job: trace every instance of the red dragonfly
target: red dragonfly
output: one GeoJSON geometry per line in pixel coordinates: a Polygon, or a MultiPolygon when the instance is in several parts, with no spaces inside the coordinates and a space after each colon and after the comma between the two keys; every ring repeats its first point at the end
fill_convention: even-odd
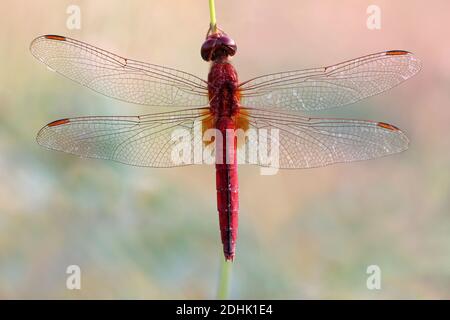
{"type": "Polygon", "coordinates": [[[212,146],[215,157],[217,200],[222,244],[226,260],[234,260],[238,222],[238,163],[256,164],[261,166],[293,169],[319,167],[337,163],[370,159],[401,152],[408,148],[408,139],[397,127],[383,122],[329,118],[304,117],[297,113],[347,105],[390,89],[416,74],[420,69],[420,61],[409,52],[401,50],[379,52],[327,67],[274,73],[239,82],[236,70],[230,62],[237,49],[236,43],[222,30],[209,31],[201,49],[202,58],[211,63],[207,81],[196,76],[179,70],[125,58],[77,40],[57,35],[44,35],[32,41],[30,50],[37,59],[58,73],[104,95],[124,101],[142,105],[176,107],[173,111],[136,116],[110,117],[106,116],[69,118],[53,121],[41,129],[37,136],[37,142],[44,147],[85,157],[106,159],[137,166],[164,168],[197,163],[193,149],[187,149],[190,155],[181,162],[174,161],[173,151],[179,141],[173,138],[173,130],[182,129],[190,133],[192,145],[212,146]],[[240,139],[228,133],[240,130],[276,130],[278,135],[267,136],[266,151],[270,153],[275,146],[279,149],[276,164],[269,163],[260,156],[239,158],[240,139]],[[227,139],[226,143],[217,138],[201,141],[195,140],[195,124],[200,124],[201,134],[212,128],[227,139]]]}

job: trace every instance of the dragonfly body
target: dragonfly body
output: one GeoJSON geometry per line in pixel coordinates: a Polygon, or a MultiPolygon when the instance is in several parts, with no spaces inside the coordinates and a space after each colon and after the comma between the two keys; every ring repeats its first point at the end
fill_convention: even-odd
{"type": "Polygon", "coordinates": [[[420,61],[407,51],[391,50],[368,55],[327,67],[273,73],[240,82],[229,58],[236,53],[236,43],[223,32],[217,30],[209,33],[201,49],[201,58],[212,63],[207,81],[183,71],[126,58],[80,41],[62,36],[47,35],[36,38],[29,46],[32,54],[51,69],[95,91],[126,102],[151,106],[180,107],[185,109],[135,116],[106,116],[67,118],[51,122],[42,128],[37,135],[37,142],[44,147],[85,157],[106,159],[137,166],[167,168],[198,163],[189,147],[182,161],[175,157],[178,144],[173,132],[181,128],[193,146],[199,141],[195,139],[196,125],[200,123],[204,134],[208,129],[216,130],[215,140],[203,140],[199,143],[214,147],[215,159],[217,199],[221,236],[225,260],[234,259],[238,222],[238,163],[267,167],[296,169],[320,167],[337,163],[371,159],[405,151],[408,146],[408,139],[399,128],[384,122],[346,119],[305,117],[297,113],[347,105],[390,89],[416,74],[420,69],[420,61]],[[266,135],[267,143],[264,149],[271,154],[277,150],[277,161],[268,163],[263,156],[241,158],[235,134],[236,129],[258,132],[265,130],[277,131],[275,135],[266,135]]]}
{"type": "Polygon", "coordinates": [[[208,88],[210,103],[210,111],[214,118],[213,124],[217,132],[215,137],[216,151],[216,178],[217,204],[219,215],[219,221],[224,254],[227,260],[233,260],[235,253],[235,248],[238,225],[238,209],[239,205],[238,194],[237,138],[234,133],[237,127],[239,112],[238,78],[235,69],[229,61],[227,56],[217,58],[212,62],[210,72],[208,76],[208,88]]]}

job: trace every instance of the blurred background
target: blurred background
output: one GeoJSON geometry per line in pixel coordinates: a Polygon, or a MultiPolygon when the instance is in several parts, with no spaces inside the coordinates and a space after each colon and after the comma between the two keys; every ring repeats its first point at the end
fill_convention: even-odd
{"type": "MultiPolygon", "coordinates": [[[[450,1],[303,1],[216,0],[218,24],[238,43],[238,53],[233,60],[242,81],[266,73],[328,65],[382,50],[402,49],[414,52],[424,65],[420,74],[393,90],[351,106],[324,112],[328,116],[378,120],[394,124],[406,132],[411,141],[409,151],[389,157],[365,162],[337,165],[318,169],[280,171],[276,176],[260,176],[258,167],[240,166],[240,226],[236,260],[233,269],[230,297],[238,299],[266,298],[285,299],[335,298],[352,299],[404,298],[409,299],[450,298],[450,126],[450,47],[448,40],[450,1]],[[382,271],[381,290],[368,290],[366,268],[375,263],[382,271]],[[381,8],[381,30],[369,30],[366,25],[368,7],[371,3],[381,8]]],[[[6,1],[7,10],[0,23],[0,163],[0,298],[64,298],[114,298],[179,299],[215,298],[223,255],[219,235],[215,190],[215,170],[210,165],[168,169],[137,168],[106,161],[84,159],[43,149],[36,144],[35,135],[41,127],[52,120],[83,115],[137,115],[151,112],[150,108],[123,103],[104,97],[46,70],[30,53],[28,47],[32,39],[43,34],[61,34],[81,40],[127,57],[181,69],[205,78],[209,67],[200,59],[199,50],[209,23],[208,3],[204,1],[28,1],[6,1]],[[73,264],[80,265],[82,290],[66,290],[66,267],[73,264]],[[68,30],[66,8],[77,4],[81,10],[81,30],[68,30]]]]}

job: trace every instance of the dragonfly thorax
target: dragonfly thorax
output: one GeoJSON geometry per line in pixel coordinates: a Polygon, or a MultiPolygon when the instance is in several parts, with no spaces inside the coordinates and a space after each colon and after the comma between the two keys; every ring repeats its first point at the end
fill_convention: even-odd
{"type": "Polygon", "coordinates": [[[226,116],[230,117],[235,115],[239,108],[238,76],[232,64],[228,62],[221,62],[213,61],[208,77],[208,90],[210,101],[211,112],[217,117],[226,116]]]}

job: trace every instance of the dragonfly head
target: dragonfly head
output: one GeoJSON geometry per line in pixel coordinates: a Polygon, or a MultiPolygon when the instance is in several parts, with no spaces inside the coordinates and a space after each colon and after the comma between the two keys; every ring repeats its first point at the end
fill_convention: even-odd
{"type": "Polygon", "coordinates": [[[201,48],[201,55],[204,61],[213,61],[235,55],[237,48],[235,41],[232,39],[222,31],[219,31],[214,33],[207,35],[206,39],[201,48]]]}

